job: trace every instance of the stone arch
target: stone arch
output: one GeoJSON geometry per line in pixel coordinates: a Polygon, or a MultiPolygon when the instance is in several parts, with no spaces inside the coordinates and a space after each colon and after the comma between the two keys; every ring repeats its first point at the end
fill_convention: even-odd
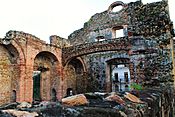
{"type": "Polygon", "coordinates": [[[23,85],[25,81],[24,80],[26,79],[24,79],[26,75],[25,74],[26,67],[25,66],[26,60],[25,56],[24,51],[19,43],[16,39],[11,39],[10,43],[8,44],[4,44],[9,48],[7,49],[12,48],[9,50],[16,50],[18,54],[19,58],[18,59],[17,65],[18,63],[18,69],[14,69],[17,70],[19,70],[19,73],[18,80],[13,80],[14,87],[15,86],[17,86],[17,84],[20,84],[19,87],[15,88],[17,93],[16,94],[16,101],[23,101],[24,99],[24,87],[23,85]]]}
{"type": "Polygon", "coordinates": [[[78,58],[73,58],[69,61],[67,63],[65,67],[65,74],[67,85],[68,90],[69,88],[72,89],[74,95],[75,94],[77,93],[81,93],[85,92],[86,88],[86,69],[83,59],[80,57],[76,57],[78,58]]]}
{"type": "Polygon", "coordinates": [[[83,72],[87,72],[86,64],[85,64],[84,60],[80,57],[76,57],[76,59],[78,59],[82,64],[83,68],[83,72]]]}
{"type": "MultiPolygon", "coordinates": [[[[60,83],[60,75],[59,66],[59,62],[56,56],[52,53],[48,51],[41,51],[36,55],[34,59],[33,72],[33,100],[35,101],[40,100],[38,101],[45,100],[52,100],[52,96],[50,94],[52,93],[52,89],[58,89],[58,87],[60,83]]],[[[57,95],[56,97],[58,97],[57,95]]]]}
{"type": "Polygon", "coordinates": [[[76,59],[80,61],[83,67],[83,71],[86,72],[87,72],[87,70],[86,65],[84,61],[81,57],[75,57],[67,61],[66,65],[65,63],[65,69],[67,66],[71,61],[76,59]]]}

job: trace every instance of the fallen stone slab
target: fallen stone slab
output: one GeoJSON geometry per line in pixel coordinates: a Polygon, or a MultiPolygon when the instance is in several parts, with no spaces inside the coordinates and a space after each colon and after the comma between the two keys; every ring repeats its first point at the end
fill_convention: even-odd
{"type": "Polygon", "coordinates": [[[111,95],[105,98],[105,100],[110,101],[114,101],[120,104],[124,104],[125,102],[121,97],[116,94],[111,94],[111,95]]]}
{"type": "Polygon", "coordinates": [[[38,115],[39,114],[35,112],[31,112],[31,113],[26,111],[22,111],[11,109],[7,109],[9,110],[2,110],[2,112],[7,113],[13,116],[18,117],[37,117],[38,115]]]}
{"type": "Polygon", "coordinates": [[[130,94],[132,93],[125,92],[125,93],[124,97],[133,102],[138,103],[145,103],[139,99],[139,98],[134,95],[130,94]]]}
{"type": "Polygon", "coordinates": [[[69,106],[75,106],[88,104],[88,100],[86,98],[83,94],[78,94],[80,95],[76,95],[65,98],[62,99],[62,104],[69,106]]]}
{"type": "Polygon", "coordinates": [[[20,103],[17,107],[18,109],[27,108],[31,108],[33,106],[29,103],[27,102],[24,102],[20,103]]]}

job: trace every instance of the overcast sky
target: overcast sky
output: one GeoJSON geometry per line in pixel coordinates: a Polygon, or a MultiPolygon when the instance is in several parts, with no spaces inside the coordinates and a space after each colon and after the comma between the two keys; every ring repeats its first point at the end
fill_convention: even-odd
{"type": "MultiPolygon", "coordinates": [[[[10,30],[14,30],[21,31],[32,34],[36,36],[45,41],[49,42],[49,36],[52,35],[58,35],[62,37],[67,38],[69,34],[78,29],[83,27],[83,24],[90,19],[90,17],[96,13],[99,13],[105,11],[111,3],[115,2],[117,0],[1,0],[0,3],[0,36],[1,38],[5,36],[6,32],[10,30]]],[[[175,0],[169,0],[170,14],[171,19],[174,23],[175,21],[175,15],[173,15],[173,8],[175,5],[175,0]]],[[[158,1],[161,1],[159,0],[142,0],[143,3],[158,1]]],[[[133,1],[137,1],[135,0],[120,0],[126,3],[133,1]]]]}

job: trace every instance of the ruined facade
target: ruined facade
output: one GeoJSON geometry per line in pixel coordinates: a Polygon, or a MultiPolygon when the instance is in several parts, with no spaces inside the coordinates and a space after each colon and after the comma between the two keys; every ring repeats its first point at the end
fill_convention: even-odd
{"type": "MultiPolygon", "coordinates": [[[[34,36],[31,35],[26,33],[15,31],[9,31],[6,35],[1,41],[1,46],[0,44],[1,52],[1,59],[0,63],[1,69],[1,86],[0,84],[1,90],[1,104],[16,101],[27,101],[31,102],[36,97],[36,100],[49,100],[52,98],[51,95],[54,91],[54,90],[58,93],[61,93],[59,87],[60,82],[61,78],[61,49],[47,44],[43,41],[40,40],[34,36]],[[37,86],[39,85],[35,83],[35,78],[38,74],[39,75],[43,78],[39,81],[41,86],[37,86]],[[33,92],[39,93],[39,97],[34,95],[33,92]],[[33,87],[37,87],[37,89],[40,89],[39,92],[34,89],[33,87]]],[[[62,97],[58,94],[58,99],[62,97]]]]}
{"type": "Polygon", "coordinates": [[[135,82],[143,86],[156,85],[154,80],[158,80],[158,82],[168,82],[173,80],[173,65],[174,61],[173,54],[173,40],[174,34],[173,29],[173,25],[170,19],[168,9],[168,3],[165,1],[147,4],[143,4],[139,1],[126,4],[122,2],[115,2],[111,4],[107,10],[101,13],[98,13],[91,17],[89,21],[85,23],[83,28],[74,32],[66,39],[54,35],[50,37],[50,44],[48,44],[36,37],[30,34],[17,31],[9,31],[4,38],[1,39],[0,46],[0,95],[1,93],[0,104],[16,101],[20,102],[25,101],[31,102],[34,101],[46,101],[51,100],[55,101],[60,99],[68,94],[71,89],[74,95],[75,94],[94,91],[122,91],[129,90],[131,83],[135,82]],[[122,6],[122,9],[117,12],[113,11],[113,9],[118,6],[122,6]],[[123,37],[117,37],[118,31],[122,30],[123,34],[123,37]],[[121,75],[119,71],[123,71],[121,75]]]}

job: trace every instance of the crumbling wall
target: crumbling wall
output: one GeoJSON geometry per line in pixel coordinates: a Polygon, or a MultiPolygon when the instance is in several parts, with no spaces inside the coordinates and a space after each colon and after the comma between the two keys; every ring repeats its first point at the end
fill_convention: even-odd
{"type": "Polygon", "coordinates": [[[169,32],[170,31],[170,27],[171,21],[169,15],[168,8],[168,4],[166,1],[163,1],[159,2],[142,5],[140,4],[134,4],[132,3],[128,4],[128,9],[127,9],[129,17],[130,17],[129,20],[130,24],[128,28],[128,33],[133,33],[129,35],[133,35],[134,36],[141,35],[145,37],[159,37],[159,36],[169,32]]]}
{"type": "MultiPolygon", "coordinates": [[[[107,75],[107,65],[108,65],[107,61],[114,59],[118,60],[121,59],[129,59],[129,57],[128,53],[124,52],[120,51],[122,52],[109,51],[111,52],[102,52],[86,55],[82,56],[82,57],[85,61],[85,62],[87,65],[87,70],[89,74],[88,73],[89,77],[88,82],[89,83],[87,87],[88,89],[86,90],[93,91],[97,91],[102,90],[100,91],[105,91],[107,87],[106,81],[107,75]]],[[[119,62],[121,63],[115,63],[118,64],[127,64],[123,62],[124,63],[119,62]]]]}
{"type": "Polygon", "coordinates": [[[0,46],[0,78],[1,82],[0,87],[0,105],[6,103],[13,102],[17,98],[15,94],[12,93],[14,92],[18,93],[19,91],[19,79],[20,73],[18,61],[19,58],[18,53],[15,53],[15,48],[14,48],[11,46],[10,45],[7,49],[5,46],[1,45],[0,46]]]}
{"type": "Polygon", "coordinates": [[[11,90],[11,80],[10,76],[11,78],[10,69],[10,62],[8,52],[1,44],[0,46],[0,60],[1,58],[0,63],[0,76],[1,76],[0,78],[1,82],[0,87],[1,91],[0,92],[1,95],[0,100],[0,104],[6,103],[10,102],[11,90]]]}
{"type": "Polygon", "coordinates": [[[71,34],[69,35],[68,39],[70,40],[71,44],[76,45],[82,43],[95,42],[96,38],[96,37],[101,36],[105,37],[103,38],[105,39],[109,39],[114,38],[113,35],[113,31],[112,29],[119,26],[119,27],[123,27],[121,26],[128,24],[128,19],[126,9],[127,11],[127,5],[122,2],[117,2],[116,4],[120,5],[124,8],[118,12],[115,12],[111,11],[110,7],[105,11],[101,13],[97,13],[90,18],[85,24],[84,22],[84,27],[81,29],[75,31],[71,34]]]}
{"type": "Polygon", "coordinates": [[[144,81],[148,81],[148,79],[154,78],[158,78],[161,82],[170,81],[172,78],[171,72],[172,68],[172,60],[168,57],[172,56],[170,51],[171,47],[170,41],[173,37],[172,30],[172,23],[169,16],[168,5],[169,4],[165,1],[161,1],[161,2],[152,3],[144,5],[137,4],[133,3],[128,4],[128,8],[130,20],[130,24],[128,28],[128,34],[131,39],[136,38],[132,42],[133,47],[132,52],[131,58],[135,59],[134,61],[136,69],[136,73],[142,72],[141,74],[136,76],[138,77],[142,76],[142,80],[144,81]],[[140,41],[139,43],[135,45],[136,41],[140,41]],[[133,49],[136,47],[138,49],[133,49]],[[138,56],[142,55],[142,57],[138,56]]]}
{"type": "Polygon", "coordinates": [[[56,46],[60,48],[68,47],[71,46],[71,45],[68,39],[63,38],[56,35],[52,35],[51,37],[50,35],[50,44],[56,46]]]}
{"type": "MultiPolygon", "coordinates": [[[[171,50],[170,41],[174,35],[171,21],[169,15],[168,2],[164,1],[156,2],[148,4],[144,4],[140,1],[138,1],[125,4],[122,2],[115,2],[111,4],[107,10],[101,13],[98,13],[92,16],[89,21],[85,23],[83,28],[72,33],[69,37],[70,42],[74,45],[92,42],[99,41],[98,39],[105,39],[109,40],[115,38],[114,31],[119,29],[123,29],[124,35],[128,40],[130,42],[131,48],[128,53],[129,53],[130,62],[133,63],[134,74],[135,81],[142,83],[142,81],[147,81],[148,79],[157,78],[162,81],[170,81],[172,78],[171,69],[172,71],[172,59],[170,58],[171,54],[171,50]],[[119,12],[113,12],[112,9],[118,5],[123,7],[119,12]]],[[[92,65],[88,72],[93,73],[92,71],[98,68],[95,62],[87,63],[92,65]]],[[[104,71],[105,67],[100,67],[101,71],[104,71]]],[[[97,54],[91,54],[92,55],[95,59],[97,54]]],[[[111,56],[108,52],[105,56],[111,56]]],[[[106,62],[102,61],[100,66],[106,62]]],[[[84,59],[88,58],[90,60],[87,55],[84,59]]],[[[114,55],[118,55],[115,52],[114,55]]],[[[92,77],[96,77],[94,74],[92,77]]],[[[97,73],[98,75],[102,73],[97,73]]]]}

